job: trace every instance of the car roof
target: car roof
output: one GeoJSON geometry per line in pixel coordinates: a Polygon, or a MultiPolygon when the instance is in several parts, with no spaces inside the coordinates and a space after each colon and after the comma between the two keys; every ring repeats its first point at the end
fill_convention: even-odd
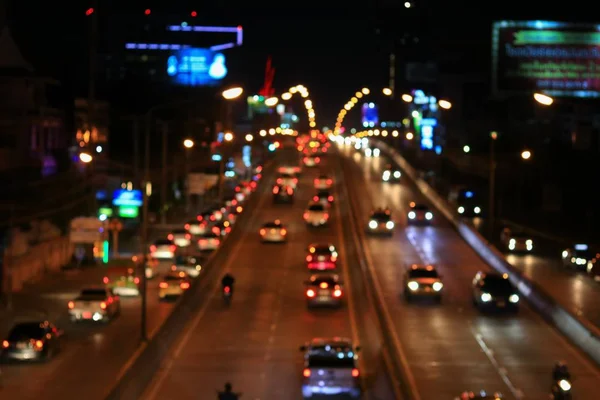
{"type": "Polygon", "coordinates": [[[340,279],[338,274],[332,273],[321,273],[319,274],[314,274],[310,276],[309,281],[313,282],[321,280],[330,280],[339,281],[340,279]]]}
{"type": "Polygon", "coordinates": [[[406,268],[410,271],[419,271],[423,270],[428,271],[436,271],[436,267],[432,265],[428,264],[429,265],[421,264],[413,264],[406,268]]]}
{"type": "Polygon", "coordinates": [[[309,243],[308,249],[310,252],[310,249],[314,247],[316,249],[328,248],[330,250],[335,250],[335,245],[334,245],[330,243],[311,243],[310,245],[309,243]]]}
{"type": "Polygon", "coordinates": [[[308,343],[312,347],[321,347],[329,345],[335,347],[352,347],[352,343],[351,339],[342,337],[333,337],[331,338],[314,338],[308,343]]]}

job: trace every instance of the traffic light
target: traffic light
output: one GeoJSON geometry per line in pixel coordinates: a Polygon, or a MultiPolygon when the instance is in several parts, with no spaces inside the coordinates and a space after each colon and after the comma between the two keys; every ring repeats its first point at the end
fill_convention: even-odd
{"type": "Polygon", "coordinates": [[[94,8],[88,8],[85,13],[87,17],[88,16],[89,16],[93,14],[94,12],[94,8]]]}
{"type": "Polygon", "coordinates": [[[146,9],[144,12],[145,15],[147,16],[151,14],[151,10],[150,9],[146,9]]]}
{"type": "Polygon", "coordinates": [[[191,17],[196,17],[197,16],[197,12],[196,11],[192,11],[191,13],[191,17]]]}

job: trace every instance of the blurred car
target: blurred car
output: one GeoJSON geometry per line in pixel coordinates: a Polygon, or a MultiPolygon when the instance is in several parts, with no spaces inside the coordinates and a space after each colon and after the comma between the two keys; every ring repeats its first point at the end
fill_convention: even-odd
{"type": "Polygon", "coordinates": [[[158,259],[172,259],[175,255],[177,247],[173,241],[168,239],[159,239],[154,242],[150,247],[150,252],[152,257],[158,259]]]}
{"type": "Polygon", "coordinates": [[[562,255],[563,267],[574,268],[578,270],[586,270],[589,263],[594,263],[600,258],[600,254],[593,250],[586,244],[575,244],[574,246],[563,250],[562,255]]]}
{"type": "Polygon", "coordinates": [[[276,221],[266,223],[262,226],[259,232],[262,242],[277,243],[287,242],[287,230],[280,220],[274,220],[276,221]]]}
{"type": "Polygon", "coordinates": [[[370,216],[369,221],[367,225],[367,232],[371,234],[382,234],[393,235],[395,225],[392,219],[390,210],[386,208],[378,208],[373,211],[370,216]]]}
{"type": "Polygon", "coordinates": [[[314,179],[314,188],[318,190],[330,190],[333,184],[333,179],[327,175],[322,174],[318,176],[318,177],[314,179]]]}
{"type": "Polygon", "coordinates": [[[501,241],[508,251],[513,252],[531,252],[533,249],[533,240],[531,236],[523,232],[515,232],[508,228],[505,228],[501,234],[501,241]]]}
{"type": "Polygon", "coordinates": [[[338,253],[334,245],[325,243],[316,243],[308,245],[306,260],[308,270],[331,270],[336,268],[337,266],[338,253]]]}
{"type": "Polygon", "coordinates": [[[219,247],[220,243],[220,235],[216,234],[213,232],[208,232],[203,235],[200,235],[198,241],[198,249],[201,251],[210,251],[215,250],[219,247]]]}
{"type": "Polygon", "coordinates": [[[214,225],[211,229],[212,232],[221,237],[223,237],[230,233],[232,229],[232,223],[228,220],[222,220],[214,225]]]}
{"type": "Polygon", "coordinates": [[[416,204],[415,202],[411,202],[409,206],[410,206],[410,210],[407,214],[409,224],[413,224],[417,223],[428,224],[433,220],[433,214],[430,210],[428,206],[424,204],[416,204]]]}
{"type": "Polygon", "coordinates": [[[459,397],[455,397],[455,400],[502,400],[503,396],[499,393],[488,394],[488,393],[484,391],[481,391],[477,393],[473,392],[463,392],[459,397]]]}
{"type": "Polygon", "coordinates": [[[186,247],[190,245],[192,237],[191,233],[184,229],[180,229],[182,230],[175,230],[167,236],[168,240],[172,241],[176,246],[181,247],[186,247]]]}
{"type": "Polygon", "coordinates": [[[327,211],[326,207],[319,203],[310,203],[304,213],[303,218],[307,225],[316,227],[323,226],[327,224],[329,219],[329,214],[327,211]]]}
{"type": "Polygon", "coordinates": [[[481,216],[482,212],[481,200],[476,191],[470,188],[460,187],[461,186],[451,189],[448,198],[449,202],[455,206],[458,214],[464,217],[472,218],[481,216]]]}
{"type": "Polygon", "coordinates": [[[321,162],[321,158],[317,156],[312,155],[308,155],[303,158],[303,162],[306,167],[316,167],[321,162]]]}
{"type": "Polygon", "coordinates": [[[377,148],[373,148],[367,147],[364,149],[364,153],[366,157],[379,157],[380,155],[380,150],[377,148]]]}
{"type": "Polygon", "coordinates": [[[295,190],[297,189],[298,182],[298,178],[294,175],[288,174],[281,174],[277,177],[276,182],[277,185],[288,186],[295,190]]]}
{"type": "Polygon", "coordinates": [[[199,257],[193,256],[177,256],[174,261],[173,265],[171,267],[171,272],[183,272],[190,277],[194,278],[199,276],[202,269],[201,260],[199,257]]]}
{"type": "Polygon", "coordinates": [[[206,232],[207,230],[207,225],[208,225],[206,221],[202,221],[202,222],[195,220],[189,220],[184,226],[185,229],[192,235],[200,235],[206,232]]]}
{"type": "Polygon", "coordinates": [[[177,271],[175,272],[171,271],[165,275],[163,279],[159,285],[158,297],[162,300],[169,298],[181,296],[184,292],[190,288],[191,284],[189,278],[185,272],[181,271],[177,271]]]}
{"type": "Polygon", "coordinates": [[[337,337],[331,338],[315,338],[299,348],[304,354],[304,362],[302,392],[304,398],[310,398],[314,395],[326,395],[331,396],[348,395],[352,398],[358,399],[361,395],[360,379],[360,372],[357,367],[359,347],[354,347],[350,339],[337,337]]]}
{"type": "Polygon", "coordinates": [[[297,175],[301,173],[302,171],[302,167],[298,165],[283,165],[277,168],[278,175],[279,174],[284,174],[297,175]]]}
{"type": "Polygon", "coordinates": [[[87,288],[82,290],[77,298],[68,302],[68,311],[71,321],[83,321],[81,320],[107,322],[118,316],[121,310],[121,305],[119,296],[114,295],[110,289],[104,288],[87,288]]]}
{"type": "Polygon", "coordinates": [[[322,204],[323,205],[328,207],[332,205],[334,202],[334,197],[330,192],[329,190],[319,190],[315,195],[312,200],[313,202],[322,204]]]}
{"type": "MultiPolygon", "coordinates": [[[[144,272],[145,270],[145,275],[147,279],[151,279],[155,277],[157,273],[160,262],[150,254],[146,255],[145,265],[144,272]]],[[[131,258],[135,261],[140,261],[141,255],[136,255],[131,258]]]]}
{"type": "Polygon", "coordinates": [[[293,203],[294,199],[294,190],[291,186],[279,185],[274,185],[272,192],[273,194],[273,203],[293,203]]]}
{"type": "Polygon", "coordinates": [[[501,274],[493,272],[478,272],[473,280],[472,286],[473,304],[481,311],[492,309],[513,311],[514,312],[518,311],[518,306],[520,298],[516,290],[508,278],[508,274],[501,274]]]}
{"type": "Polygon", "coordinates": [[[2,343],[2,351],[1,356],[3,360],[17,360],[21,361],[42,360],[49,360],[60,350],[63,331],[58,329],[55,325],[48,321],[34,321],[17,323],[12,328],[2,343]]]}
{"type": "Polygon", "coordinates": [[[221,208],[219,207],[215,207],[213,208],[207,209],[197,216],[197,220],[200,222],[206,221],[209,226],[214,223],[221,220],[223,218],[223,214],[221,208]]]}
{"type": "Polygon", "coordinates": [[[400,169],[396,168],[392,168],[394,167],[390,164],[389,163],[383,171],[382,176],[382,180],[385,182],[399,182],[402,174],[401,173],[400,169]]]}
{"type": "Polygon", "coordinates": [[[410,302],[416,297],[433,297],[437,302],[441,302],[443,285],[441,277],[433,266],[429,265],[413,265],[406,269],[404,276],[404,296],[406,301],[410,302]]]}
{"type": "Polygon", "coordinates": [[[106,288],[111,290],[115,295],[122,296],[138,296],[140,293],[139,287],[140,283],[140,279],[136,273],[137,266],[135,264],[130,266],[117,266],[107,267],[103,282],[106,288]]]}
{"type": "Polygon", "coordinates": [[[305,293],[308,307],[319,306],[329,306],[340,307],[342,304],[342,299],[343,293],[341,284],[338,274],[320,274],[312,275],[306,283],[305,281],[306,289],[305,293]]]}

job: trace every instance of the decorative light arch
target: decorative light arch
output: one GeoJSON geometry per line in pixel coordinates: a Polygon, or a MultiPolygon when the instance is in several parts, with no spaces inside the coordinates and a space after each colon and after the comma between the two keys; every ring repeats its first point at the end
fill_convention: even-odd
{"type": "MultiPolygon", "coordinates": [[[[334,128],[334,135],[339,135],[345,118],[348,112],[358,103],[361,98],[370,94],[371,94],[371,90],[364,86],[361,90],[357,91],[341,109],[338,114],[338,116],[334,128]]],[[[382,91],[383,94],[387,96],[392,96],[392,90],[388,88],[384,88],[382,91]]]]}
{"type": "Polygon", "coordinates": [[[286,92],[281,95],[281,99],[285,101],[289,100],[295,95],[299,95],[304,99],[304,106],[306,110],[310,128],[316,128],[316,115],[314,110],[312,101],[310,100],[309,91],[305,86],[301,85],[297,85],[292,87],[286,92]]]}

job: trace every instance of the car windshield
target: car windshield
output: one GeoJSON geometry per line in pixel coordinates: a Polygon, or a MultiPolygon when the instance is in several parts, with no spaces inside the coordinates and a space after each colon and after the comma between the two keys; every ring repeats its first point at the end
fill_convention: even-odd
{"type": "Polygon", "coordinates": [[[166,275],[168,276],[165,276],[164,281],[165,281],[169,282],[182,280],[183,278],[179,276],[170,275],[166,275]]]}
{"type": "Polygon", "coordinates": [[[105,297],[106,295],[106,290],[104,289],[85,289],[83,290],[82,290],[80,295],[82,296],[89,297],[105,297]]]}
{"type": "Polygon", "coordinates": [[[268,228],[281,228],[282,226],[282,224],[280,223],[271,222],[263,225],[263,227],[268,228]]]}
{"type": "Polygon", "coordinates": [[[192,263],[192,262],[189,257],[180,255],[175,257],[175,264],[182,265],[186,265],[192,263]]]}
{"type": "Polygon", "coordinates": [[[332,251],[329,246],[317,246],[313,247],[314,251],[310,252],[319,255],[329,255],[333,252],[332,251]]]}
{"type": "Polygon", "coordinates": [[[174,243],[170,240],[158,240],[153,243],[158,246],[168,245],[172,245],[174,243]]]}
{"type": "Polygon", "coordinates": [[[484,280],[483,288],[488,289],[493,289],[499,292],[513,292],[514,290],[512,285],[510,281],[500,276],[487,276],[484,280]]]}
{"type": "Polygon", "coordinates": [[[325,180],[329,178],[327,175],[320,175],[318,178],[318,179],[323,180],[325,180]]]}
{"type": "Polygon", "coordinates": [[[317,204],[309,206],[308,210],[311,211],[324,211],[324,207],[322,205],[318,205],[317,204]]]}
{"type": "Polygon", "coordinates": [[[334,286],[338,284],[336,279],[332,277],[321,277],[323,278],[318,278],[313,280],[312,279],[310,284],[313,286],[318,286],[322,283],[325,283],[330,287],[334,286]]]}
{"type": "Polygon", "coordinates": [[[284,174],[281,174],[280,177],[284,179],[290,179],[294,177],[290,174],[286,174],[288,173],[284,174]]]}
{"type": "Polygon", "coordinates": [[[183,235],[187,234],[187,231],[183,229],[179,229],[181,230],[174,230],[173,233],[175,235],[183,235]]]}
{"type": "Polygon", "coordinates": [[[512,238],[517,239],[530,239],[531,237],[531,236],[524,233],[513,233],[509,236],[512,238]]]}
{"type": "Polygon", "coordinates": [[[428,211],[429,209],[429,207],[425,205],[419,204],[418,204],[413,207],[413,210],[422,211],[428,211]]]}
{"type": "Polygon", "coordinates": [[[311,355],[308,359],[308,368],[348,368],[350,369],[355,367],[355,363],[353,357],[347,357],[341,358],[328,355],[326,356],[315,355],[311,355]]]}
{"type": "Polygon", "coordinates": [[[208,232],[204,234],[199,237],[207,239],[214,238],[218,238],[219,236],[219,235],[213,232],[208,232]]]}
{"type": "Polygon", "coordinates": [[[408,275],[412,278],[438,278],[439,276],[436,270],[418,269],[414,270],[411,270],[408,275]]]}
{"type": "Polygon", "coordinates": [[[17,325],[11,330],[9,335],[8,340],[12,342],[33,339],[38,339],[42,338],[46,334],[45,330],[40,323],[24,323],[17,325]]]}
{"type": "Polygon", "coordinates": [[[330,196],[330,192],[326,190],[321,190],[317,192],[317,195],[320,197],[326,197],[330,196]]]}
{"type": "Polygon", "coordinates": [[[187,224],[192,225],[198,225],[200,222],[196,220],[191,220],[187,222],[187,224]]]}
{"type": "Polygon", "coordinates": [[[372,219],[374,219],[380,221],[386,221],[390,219],[390,215],[384,212],[377,212],[372,214],[372,219]]]}

